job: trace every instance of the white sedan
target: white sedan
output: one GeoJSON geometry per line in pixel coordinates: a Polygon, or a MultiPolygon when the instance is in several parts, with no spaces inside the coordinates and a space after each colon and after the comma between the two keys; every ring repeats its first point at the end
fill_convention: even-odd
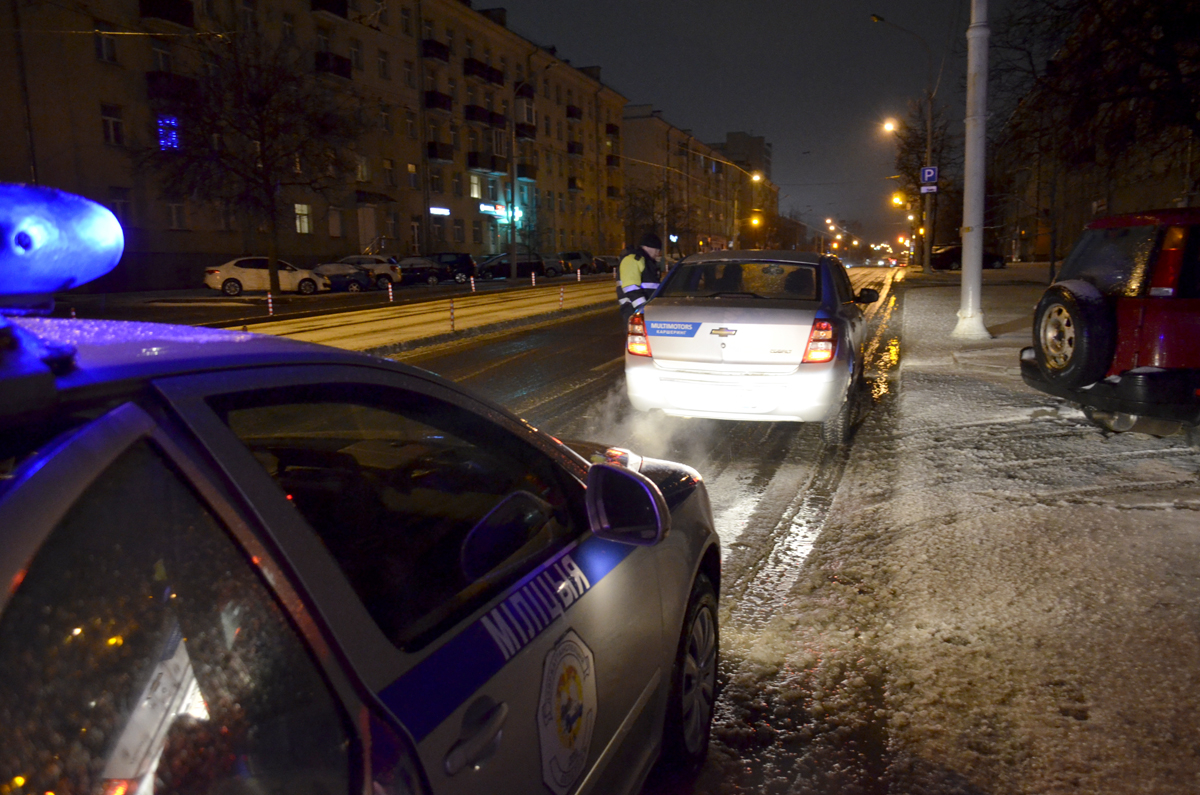
{"type": "MultiPolygon", "coordinates": [[[[267,291],[270,285],[267,257],[244,257],[229,261],[219,266],[205,269],[205,285],[229,296],[237,296],[246,291],[267,291]]],[[[321,290],[330,290],[329,278],[309,270],[298,268],[282,260],[278,260],[278,271],[281,290],[309,295],[321,290]]]]}

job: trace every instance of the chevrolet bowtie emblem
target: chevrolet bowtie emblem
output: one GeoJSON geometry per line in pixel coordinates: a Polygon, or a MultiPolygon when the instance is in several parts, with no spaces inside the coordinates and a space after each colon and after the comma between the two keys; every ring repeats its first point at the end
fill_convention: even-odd
{"type": "Polygon", "coordinates": [[[738,331],[735,329],[731,329],[722,327],[713,329],[710,332],[711,335],[716,335],[722,337],[734,336],[738,331]]]}

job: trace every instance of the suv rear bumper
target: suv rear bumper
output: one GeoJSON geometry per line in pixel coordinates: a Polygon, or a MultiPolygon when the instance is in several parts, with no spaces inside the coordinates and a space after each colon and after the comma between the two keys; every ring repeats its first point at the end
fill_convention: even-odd
{"type": "Polygon", "coordinates": [[[1033,347],[1021,350],[1020,368],[1023,380],[1030,387],[1093,409],[1195,424],[1200,424],[1200,370],[1181,369],[1136,372],[1127,370],[1117,381],[1105,380],[1080,389],[1065,388],[1047,381],[1042,375],[1033,356],[1033,347]]]}

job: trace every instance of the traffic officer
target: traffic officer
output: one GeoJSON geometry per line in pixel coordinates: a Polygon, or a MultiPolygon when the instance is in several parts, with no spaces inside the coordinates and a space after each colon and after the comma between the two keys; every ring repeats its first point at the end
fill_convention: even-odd
{"type": "Polygon", "coordinates": [[[618,270],[617,291],[619,305],[623,320],[628,321],[633,314],[640,312],[646,301],[658,287],[660,278],[657,260],[663,247],[660,238],[653,233],[646,233],[639,241],[638,245],[621,260],[618,270]]]}

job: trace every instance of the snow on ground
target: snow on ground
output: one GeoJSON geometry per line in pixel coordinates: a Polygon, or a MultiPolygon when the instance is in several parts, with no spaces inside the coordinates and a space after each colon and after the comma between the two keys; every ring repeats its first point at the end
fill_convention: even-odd
{"type": "Polygon", "coordinates": [[[722,637],[726,691],[714,734],[713,754],[696,791],[832,792],[1107,793],[1188,792],[1200,788],[1200,516],[1200,453],[1183,438],[1103,434],[1070,405],[1025,387],[1017,369],[1018,348],[1028,344],[1031,316],[1045,271],[1014,268],[986,274],[985,319],[996,339],[964,345],[950,339],[959,293],[945,276],[911,280],[904,290],[900,394],[877,409],[862,426],[823,531],[789,597],[794,609],[775,617],[765,630],[726,622],[722,637]]]}

